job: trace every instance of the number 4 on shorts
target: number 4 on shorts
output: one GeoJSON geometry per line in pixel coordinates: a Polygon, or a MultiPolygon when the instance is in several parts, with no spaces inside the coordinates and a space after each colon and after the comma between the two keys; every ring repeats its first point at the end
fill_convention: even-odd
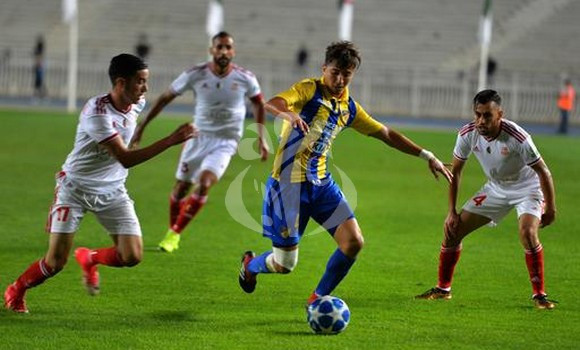
{"type": "Polygon", "coordinates": [[[483,194],[484,195],[479,195],[475,197],[472,199],[474,202],[476,206],[481,206],[483,202],[487,197],[487,195],[483,194]]]}

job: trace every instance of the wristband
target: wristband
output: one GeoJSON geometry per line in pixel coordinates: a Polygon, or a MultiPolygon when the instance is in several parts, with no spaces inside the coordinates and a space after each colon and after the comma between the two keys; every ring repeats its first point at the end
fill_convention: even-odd
{"type": "Polygon", "coordinates": [[[430,161],[431,159],[435,159],[435,157],[433,153],[429,151],[425,150],[427,149],[422,149],[420,153],[419,152],[419,157],[427,161],[430,161]]]}

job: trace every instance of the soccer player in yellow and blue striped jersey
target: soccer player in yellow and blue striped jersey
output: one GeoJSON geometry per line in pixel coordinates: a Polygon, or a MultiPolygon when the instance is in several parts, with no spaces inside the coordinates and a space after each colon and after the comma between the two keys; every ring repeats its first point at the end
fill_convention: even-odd
{"type": "Polygon", "coordinates": [[[248,293],[254,292],[258,273],[290,273],[296,265],[298,258],[298,245],[309,219],[313,219],[325,228],[337,242],[338,247],[329,260],[324,275],[307,302],[312,303],[317,297],[330,294],[349,271],[363,245],[363,236],[353,212],[339,187],[334,181],[327,167],[327,156],[333,141],[341,130],[351,127],[362,134],[374,137],[403,152],[426,159],[433,174],[437,177],[439,172],[450,182],[452,174],[432,153],[423,149],[401,134],[375,120],[351,97],[348,86],[361,62],[360,54],[351,42],[343,41],[327,46],[322,78],[306,79],[293,85],[290,89],[277,95],[266,104],[266,111],[284,120],[272,173],[267,182],[263,208],[263,235],[272,240],[273,249],[256,257],[252,250],[244,253],[239,279],[241,288],[248,293]]]}

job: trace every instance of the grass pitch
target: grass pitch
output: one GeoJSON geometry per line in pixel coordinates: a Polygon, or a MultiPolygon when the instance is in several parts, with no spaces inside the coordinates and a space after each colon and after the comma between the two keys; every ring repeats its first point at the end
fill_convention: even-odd
{"type": "MultiPolygon", "coordinates": [[[[257,290],[251,295],[244,294],[236,283],[241,253],[250,248],[260,253],[270,247],[270,241],[235,221],[226,209],[225,196],[237,176],[244,172],[241,202],[253,220],[259,222],[261,210],[260,184],[266,181],[272,162],[246,161],[236,155],[221,182],[212,190],[208,204],[185,232],[180,250],[170,255],[154,250],[167,228],[168,195],[173,184],[179,146],[131,170],[127,186],[134,201],[143,228],[146,250],[144,260],[138,267],[127,269],[101,267],[102,293],[96,297],[87,296],[80,282],[80,270],[72,258],[60,274],[28,292],[29,316],[0,311],[0,348],[5,349],[249,349],[421,349],[438,347],[472,349],[551,348],[556,349],[577,348],[580,341],[580,303],[576,294],[580,277],[577,203],[580,196],[580,139],[534,135],[534,139],[555,178],[558,209],[557,222],[540,233],[546,257],[546,285],[551,297],[561,302],[554,311],[534,310],[523,251],[518,241],[515,214],[511,213],[497,228],[483,228],[465,240],[463,253],[454,278],[454,298],[449,301],[416,301],[412,297],[435,284],[443,221],[447,211],[447,185],[433,179],[424,161],[401,154],[376,141],[346,130],[335,142],[331,170],[339,181],[338,166],[355,185],[347,195],[357,206],[355,211],[367,243],[350,274],[334,293],[349,304],[353,317],[346,332],[337,336],[314,336],[305,320],[304,302],[316,285],[336,244],[326,233],[310,234],[301,241],[299,265],[291,275],[259,275],[257,290]]],[[[5,110],[0,113],[2,132],[0,158],[2,169],[0,177],[0,286],[2,290],[46,251],[47,239],[43,229],[54,186],[54,177],[72,146],[78,116],[51,112],[5,110]]],[[[409,137],[449,161],[456,133],[403,130],[409,137]]],[[[112,244],[106,233],[89,213],[77,234],[75,246],[102,247],[112,244]]],[[[482,185],[485,179],[475,159],[470,160],[464,173],[460,203],[482,185]]],[[[148,128],[143,145],[161,137],[189,118],[159,119],[148,128]]],[[[310,225],[307,232],[313,232],[317,226],[310,225]]]]}

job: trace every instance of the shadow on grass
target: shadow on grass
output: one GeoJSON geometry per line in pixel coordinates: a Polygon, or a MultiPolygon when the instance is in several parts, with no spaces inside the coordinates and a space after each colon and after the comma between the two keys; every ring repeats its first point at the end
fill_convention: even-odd
{"type": "Polygon", "coordinates": [[[143,250],[148,252],[152,252],[166,254],[170,254],[166,252],[161,250],[158,246],[144,246],[143,250]]]}
{"type": "Polygon", "coordinates": [[[159,321],[168,322],[196,322],[198,321],[192,313],[188,311],[158,311],[149,313],[150,317],[155,320],[159,321]]]}
{"type": "MultiPolygon", "coordinates": [[[[306,336],[321,336],[312,332],[312,331],[305,330],[303,331],[276,331],[270,332],[275,335],[288,336],[297,336],[301,337],[306,336]]],[[[307,324],[306,327],[308,327],[307,324]]]]}

